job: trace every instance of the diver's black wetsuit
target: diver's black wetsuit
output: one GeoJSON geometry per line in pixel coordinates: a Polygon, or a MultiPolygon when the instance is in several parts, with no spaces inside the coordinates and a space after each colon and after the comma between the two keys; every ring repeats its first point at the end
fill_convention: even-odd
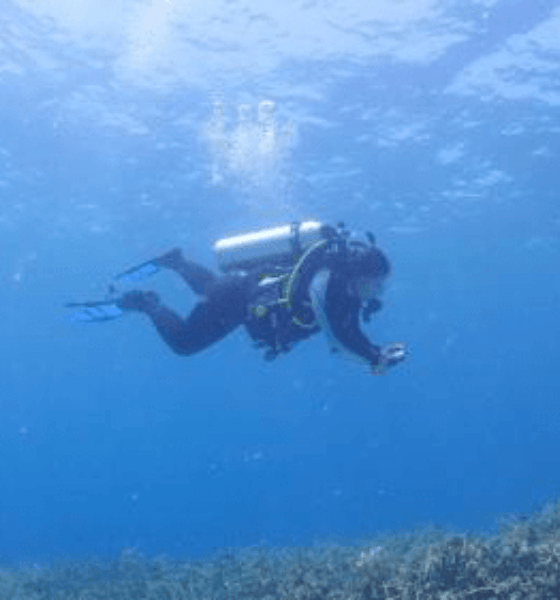
{"type": "MultiPolygon", "coordinates": [[[[175,353],[182,355],[191,355],[200,351],[226,336],[240,325],[244,325],[257,346],[266,348],[265,358],[272,359],[281,353],[289,351],[295,343],[311,336],[319,331],[310,304],[307,288],[319,265],[312,265],[311,271],[301,278],[304,285],[298,293],[297,307],[290,311],[279,300],[282,294],[282,280],[271,277],[269,282],[263,281],[259,273],[248,273],[217,276],[207,269],[184,258],[178,248],[158,259],[158,265],[168,268],[179,274],[195,293],[204,297],[196,305],[187,318],[182,318],[173,311],[159,303],[157,295],[152,292],[130,292],[121,298],[120,305],[123,309],[138,310],[148,315],[162,338],[175,353]]],[[[345,348],[375,366],[379,363],[381,348],[371,343],[360,329],[359,320],[363,307],[359,298],[348,293],[349,277],[331,261],[330,268],[331,274],[325,297],[325,309],[332,331],[345,348]]],[[[375,299],[370,303],[368,313],[374,312],[382,306],[379,300],[375,299]]],[[[384,268],[389,269],[387,259],[381,253],[384,268]]]]}
{"type": "Polygon", "coordinates": [[[186,260],[178,252],[168,264],[163,265],[179,274],[182,278],[197,295],[203,296],[204,300],[198,302],[187,318],[182,318],[170,309],[159,303],[157,295],[152,292],[132,292],[124,296],[120,302],[121,308],[138,310],[148,315],[162,338],[175,353],[186,356],[199,352],[227,335],[244,322],[252,278],[239,275],[229,275],[218,277],[204,267],[186,260]]]}

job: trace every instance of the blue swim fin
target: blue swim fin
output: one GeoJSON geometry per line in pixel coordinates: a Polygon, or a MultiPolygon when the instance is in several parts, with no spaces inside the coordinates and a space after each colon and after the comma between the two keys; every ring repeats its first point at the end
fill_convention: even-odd
{"type": "Polygon", "coordinates": [[[159,272],[161,268],[156,264],[156,259],[152,259],[141,264],[115,276],[114,279],[124,283],[138,283],[159,272]]]}
{"type": "Polygon", "coordinates": [[[102,322],[116,319],[122,317],[123,311],[119,306],[117,300],[105,301],[74,303],[69,303],[64,306],[67,308],[72,308],[76,309],[71,318],[71,322],[102,322]]]}
{"type": "MultiPolygon", "coordinates": [[[[120,306],[118,299],[77,303],[69,303],[64,306],[67,308],[74,308],[75,312],[71,318],[72,322],[100,322],[112,320],[119,318],[123,315],[123,310],[120,306]]],[[[160,271],[160,266],[156,263],[157,259],[152,259],[125,271],[115,276],[114,280],[120,283],[136,283],[141,282],[160,271]]],[[[109,289],[109,297],[115,294],[116,290],[114,286],[110,284],[109,289]]]]}

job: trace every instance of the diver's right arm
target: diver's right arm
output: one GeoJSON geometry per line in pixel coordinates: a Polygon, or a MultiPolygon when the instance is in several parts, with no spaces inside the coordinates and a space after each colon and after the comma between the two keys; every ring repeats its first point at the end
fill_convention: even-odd
{"type": "Polygon", "coordinates": [[[337,350],[343,352],[350,357],[369,366],[373,374],[383,373],[385,369],[401,362],[406,357],[406,348],[404,344],[398,343],[388,344],[382,347],[372,343],[360,328],[360,314],[362,310],[362,303],[358,297],[348,294],[346,281],[342,278],[337,278],[335,274],[329,279],[326,289],[324,306],[331,337],[335,339],[335,345],[331,342],[331,346],[337,350]]]}

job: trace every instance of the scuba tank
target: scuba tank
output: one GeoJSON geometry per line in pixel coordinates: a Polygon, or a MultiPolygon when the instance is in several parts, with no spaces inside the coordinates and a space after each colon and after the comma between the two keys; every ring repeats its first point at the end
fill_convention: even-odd
{"type": "Polygon", "coordinates": [[[317,221],[304,221],[269,228],[232,236],[216,241],[213,246],[219,267],[225,273],[238,270],[248,270],[266,266],[272,264],[279,266],[293,267],[301,255],[308,249],[315,244],[330,237],[330,228],[317,221]]]}

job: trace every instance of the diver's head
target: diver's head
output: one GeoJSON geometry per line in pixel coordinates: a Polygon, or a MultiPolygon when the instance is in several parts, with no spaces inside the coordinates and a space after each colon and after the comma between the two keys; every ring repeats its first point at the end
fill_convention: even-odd
{"type": "Polygon", "coordinates": [[[361,300],[365,302],[381,294],[385,282],[390,273],[390,264],[384,253],[372,244],[367,244],[360,242],[348,241],[347,248],[346,275],[349,280],[349,290],[351,294],[360,297],[361,300]]]}
{"type": "Polygon", "coordinates": [[[390,265],[389,261],[383,252],[374,245],[356,241],[348,241],[346,249],[346,272],[349,277],[354,278],[364,277],[386,279],[390,273],[390,265]]]}

